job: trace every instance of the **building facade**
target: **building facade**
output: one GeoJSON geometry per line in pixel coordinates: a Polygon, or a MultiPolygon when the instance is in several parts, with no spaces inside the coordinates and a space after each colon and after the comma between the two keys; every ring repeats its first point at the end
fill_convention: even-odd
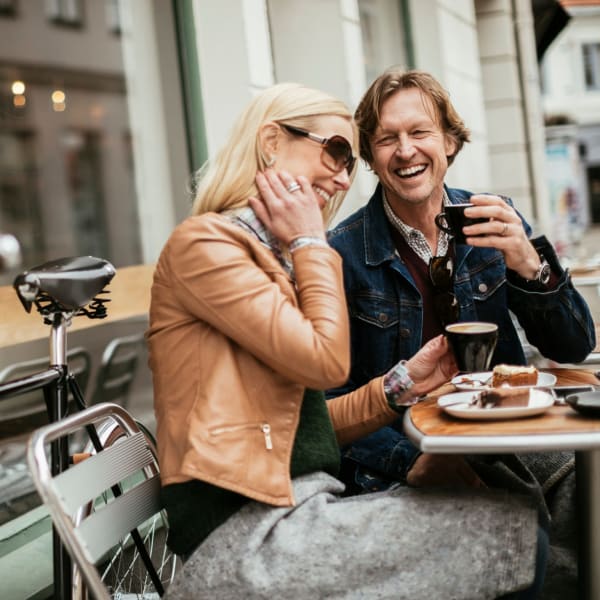
{"type": "MultiPolygon", "coordinates": [[[[353,108],[371,80],[393,63],[430,71],[443,83],[472,132],[472,142],[467,145],[449,172],[449,184],[479,191],[494,191],[511,196],[524,215],[543,230],[547,225],[547,191],[544,184],[544,144],[532,6],[528,0],[409,0],[166,0],[1,0],[0,13],[0,230],[15,234],[22,244],[25,266],[72,254],[99,254],[119,265],[154,262],[170,230],[188,213],[190,176],[221,144],[233,120],[255,92],[278,81],[299,81],[335,94],[353,108]]],[[[364,164],[338,219],[367,201],[375,182],[364,164]]]]}
{"type": "Polygon", "coordinates": [[[543,104],[546,119],[547,159],[551,206],[557,218],[557,223],[563,223],[568,235],[574,239],[591,224],[600,224],[600,0],[563,0],[562,3],[571,16],[569,23],[550,47],[542,62],[543,104]]]}

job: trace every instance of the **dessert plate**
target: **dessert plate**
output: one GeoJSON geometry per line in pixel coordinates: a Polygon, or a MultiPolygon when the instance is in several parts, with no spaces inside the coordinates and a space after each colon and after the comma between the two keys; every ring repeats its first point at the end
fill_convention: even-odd
{"type": "MultiPolygon", "coordinates": [[[[450,381],[457,389],[466,391],[469,390],[476,390],[491,389],[492,371],[485,372],[462,374],[455,377],[450,381]]],[[[556,376],[550,373],[538,372],[538,380],[535,385],[519,386],[509,386],[516,389],[519,388],[546,387],[552,387],[556,382],[556,376]]]]}
{"type": "Polygon", "coordinates": [[[542,414],[554,404],[554,399],[550,393],[537,389],[530,389],[529,394],[529,400],[527,405],[523,406],[501,407],[478,407],[470,404],[477,396],[477,392],[462,392],[441,396],[436,404],[451,416],[472,420],[493,420],[522,418],[542,414]]]}

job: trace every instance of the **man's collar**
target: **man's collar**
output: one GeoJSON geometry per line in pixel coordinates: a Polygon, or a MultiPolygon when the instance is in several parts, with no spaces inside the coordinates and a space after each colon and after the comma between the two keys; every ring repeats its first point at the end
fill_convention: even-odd
{"type": "MultiPolygon", "coordinates": [[[[365,208],[363,227],[363,236],[365,251],[365,260],[367,265],[376,266],[384,262],[389,262],[393,260],[396,249],[391,233],[389,223],[383,207],[383,192],[381,183],[378,183],[374,192],[365,208]]],[[[449,188],[444,184],[444,191],[450,203],[467,203],[471,193],[463,190],[449,188]]],[[[456,245],[457,258],[463,258],[472,250],[472,246],[456,245]]]]}
{"type": "MultiPolygon", "coordinates": [[[[387,199],[385,191],[380,183],[379,183],[369,205],[375,200],[375,196],[379,196],[379,204],[385,220],[385,227],[377,225],[378,229],[374,230],[367,221],[369,215],[365,215],[366,263],[375,265],[390,259],[388,253],[389,247],[387,242],[391,243],[392,255],[396,252],[396,247],[388,227],[394,227],[413,250],[427,262],[432,253],[421,231],[414,228],[402,220],[395,212],[387,199]],[[368,241],[372,236],[366,235],[370,231],[378,231],[377,237],[382,236],[384,229],[387,234],[386,239],[382,239],[383,246],[376,244],[369,245],[368,241]],[[417,239],[413,239],[413,234],[417,239]]],[[[448,234],[438,231],[438,252],[446,253],[450,242],[448,234]]],[[[451,204],[445,185],[442,191],[442,207],[451,204]]]]}

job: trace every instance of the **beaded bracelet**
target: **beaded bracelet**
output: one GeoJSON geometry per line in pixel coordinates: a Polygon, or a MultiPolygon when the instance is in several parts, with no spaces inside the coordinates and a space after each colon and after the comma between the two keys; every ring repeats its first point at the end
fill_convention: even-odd
{"type": "Polygon", "coordinates": [[[407,360],[402,360],[393,367],[384,377],[384,390],[389,406],[398,412],[402,412],[405,407],[413,405],[417,401],[417,397],[406,393],[412,388],[414,383],[409,374],[406,365],[407,360]]]}
{"type": "Polygon", "coordinates": [[[289,246],[289,250],[292,254],[296,250],[302,247],[310,245],[317,246],[325,247],[329,247],[329,245],[326,241],[321,238],[309,236],[299,236],[290,242],[289,246]]]}

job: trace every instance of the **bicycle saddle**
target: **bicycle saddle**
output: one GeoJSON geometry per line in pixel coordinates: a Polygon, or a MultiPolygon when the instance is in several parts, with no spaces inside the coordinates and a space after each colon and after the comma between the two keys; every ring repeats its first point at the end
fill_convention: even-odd
{"type": "Polygon", "coordinates": [[[63,258],[47,262],[22,273],[15,278],[13,285],[22,304],[27,312],[31,311],[32,304],[40,300],[47,300],[54,301],[52,305],[53,310],[64,310],[68,311],[82,309],[93,300],[97,300],[96,297],[112,279],[115,274],[115,269],[111,263],[103,259],[87,256],[63,258]]]}

